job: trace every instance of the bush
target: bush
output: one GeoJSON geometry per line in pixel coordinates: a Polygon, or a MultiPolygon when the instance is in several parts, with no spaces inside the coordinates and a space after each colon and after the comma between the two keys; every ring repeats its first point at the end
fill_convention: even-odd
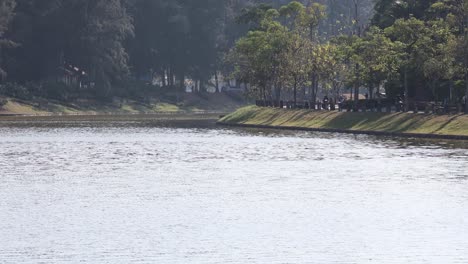
{"type": "Polygon", "coordinates": [[[118,93],[119,96],[133,98],[137,100],[144,98],[150,97],[154,95],[155,91],[159,90],[157,86],[154,86],[146,82],[135,80],[128,80],[126,81],[115,85],[117,86],[113,89],[118,93]]]}
{"type": "Polygon", "coordinates": [[[3,85],[1,90],[3,94],[10,97],[17,98],[23,100],[30,100],[34,97],[33,96],[28,89],[24,86],[19,84],[13,83],[8,83],[4,85],[3,85]]]}
{"type": "Polygon", "coordinates": [[[67,84],[56,82],[47,82],[42,85],[42,92],[45,97],[61,101],[68,101],[73,96],[75,92],[75,88],[65,85],[67,84]]]}
{"type": "Polygon", "coordinates": [[[8,100],[4,98],[0,98],[0,109],[2,109],[8,102],[8,100]]]}
{"type": "Polygon", "coordinates": [[[356,108],[359,109],[374,109],[382,107],[392,106],[396,106],[398,102],[394,99],[383,98],[385,99],[365,99],[367,100],[362,99],[358,100],[357,105],[356,105],[355,101],[351,100],[345,101],[341,104],[341,108],[347,110],[351,110],[356,108]]]}

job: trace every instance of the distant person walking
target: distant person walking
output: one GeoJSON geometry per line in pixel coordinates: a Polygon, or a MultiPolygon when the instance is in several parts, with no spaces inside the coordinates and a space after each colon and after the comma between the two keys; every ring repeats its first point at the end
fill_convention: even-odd
{"type": "Polygon", "coordinates": [[[323,109],[325,110],[329,110],[329,100],[328,96],[324,96],[323,103],[323,109]]]}

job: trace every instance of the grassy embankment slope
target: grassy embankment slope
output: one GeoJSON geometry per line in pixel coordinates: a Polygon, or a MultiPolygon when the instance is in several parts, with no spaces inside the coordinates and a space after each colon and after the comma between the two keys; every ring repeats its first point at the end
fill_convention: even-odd
{"type": "Polygon", "coordinates": [[[461,136],[468,136],[468,115],[433,115],[406,113],[379,113],[369,112],[355,113],[300,110],[291,110],[267,108],[261,108],[252,106],[242,108],[231,114],[226,116],[219,121],[221,123],[235,125],[252,125],[282,128],[298,128],[346,131],[380,132],[400,134],[419,134],[438,135],[461,136]]]}
{"type": "Polygon", "coordinates": [[[4,98],[8,102],[0,108],[0,115],[70,115],[85,115],[108,114],[140,114],[188,112],[202,112],[207,111],[230,112],[246,104],[240,95],[238,95],[219,93],[221,94],[184,94],[174,99],[153,100],[145,103],[127,99],[122,101],[104,103],[97,101],[83,101],[70,103],[48,100],[35,100],[27,101],[10,98],[4,98]]]}

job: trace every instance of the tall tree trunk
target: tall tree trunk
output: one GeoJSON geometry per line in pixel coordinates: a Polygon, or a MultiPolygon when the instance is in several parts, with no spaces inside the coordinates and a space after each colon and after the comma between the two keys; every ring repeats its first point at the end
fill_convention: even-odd
{"type": "Polygon", "coordinates": [[[3,64],[2,66],[2,48],[0,45],[0,85],[3,84],[4,79],[4,75],[6,75],[6,71],[5,73],[2,69],[3,64]]]}
{"type": "Polygon", "coordinates": [[[163,87],[167,87],[167,72],[168,71],[164,70],[162,72],[162,83],[163,87]]]}
{"type": "Polygon", "coordinates": [[[360,81],[358,75],[359,77],[358,71],[359,73],[360,65],[358,64],[355,65],[355,70],[356,80],[354,86],[354,108],[353,110],[357,112],[359,110],[358,108],[360,89],[360,81]]]}
{"type": "Polygon", "coordinates": [[[404,110],[406,113],[409,109],[409,95],[408,78],[408,71],[407,67],[405,67],[404,72],[404,91],[405,95],[404,102],[404,110]]]}
{"type": "Polygon", "coordinates": [[[200,80],[200,86],[199,84],[200,90],[200,92],[206,92],[205,82],[202,80],[200,80]]]}
{"type": "Polygon", "coordinates": [[[453,82],[450,78],[449,80],[449,101],[452,102],[453,102],[453,82]]]}
{"type": "Polygon", "coordinates": [[[277,104],[278,106],[280,105],[281,97],[281,84],[277,84],[275,88],[275,91],[277,92],[275,92],[277,104]]]}
{"type": "Polygon", "coordinates": [[[297,106],[297,78],[295,75],[294,80],[294,108],[298,107],[297,106]]]}
{"type": "Polygon", "coordinates": [[[215,71],[215,80],[216,92],[218,93],[222,92],[220,91],[219,82],[218,75],[218,71],[215,71]]]}
{"type": "Polygon", "coordinates": [[[312,75],[311,90],[311,100],[310,105],[311,103],[311,108],[315,110],[316,109],[317,93],[316,88],[317,78],[315,74],[312,75]]]}
{"type": "MultiPolygon", "coordinates": [[[[356,36],[361,37],[361,29],[359,15],[359,0],[353,0],[354,6],[354,20],[355,26],[354,31],[354,35],[358,35],[356,36]]],[[[359,96],[359,92],[360,82],[359,75],[360,65],[356,64],[355,68],[356,80],[354,91],[354,111],[358,111],[359,96]]]]}
{"type": "Polygon", "coordinates": [[[186,91],[185,82],[185,74],[182,73],[180,76],[179,85],[179,89],[180,87],[181,92],[185,92],[186,91]]]}
{"type": "Polygon", "coordinates": [[[466,70],[465,76],[466,74],[465,80],[465,84],[466,88],[465,93],[465,113],[468,114],[468,70],[466,70]]]}
{"type": "Polygon", "coordinates": [[[355,31],[355,35],[356,35],[360,37],[361,33],[360,31],[361,31],[359,23],[360,23],[359,14],[359,0],[353,0],[354,4],[354,11],[355,11],[354,15],[355,31]]]}
{"type": "Polygon", "coordinates": [[[359,83],[355,83],[354,90],[354,111],[357,112],[359,111],[359,106],[358,108],[359,102],[360,87],[359,83]]]}
{"type": "Polygon", "coordinates": [[[319,84],[319,80],[318,76],[315,77],[314,92],[314,101],[315,99],[314,104],[317,101],[318,97],[319,84]]]}
{"type": "MultiPolygon", "coordinates": [[[[464,58],[465,78],[465,113],[468,114],[468,32],[466,29],[468,25],[468,16],[465,16],[462,27],[463,31],[464,41],[464,58]]],[[[466,5],[462,4],[462,8],[466,11],[467,7],[466,5]]],[[[467,2],[462,2],[465,3],[467,2]]]]}
{"type": "Polygon", "coordinates": [[[173,69],[171,68],[169,68],[168,77],[169,81],[168,79],[169,86],[171,86],[171,89],[174,85],[174,78],[173,69]]]}

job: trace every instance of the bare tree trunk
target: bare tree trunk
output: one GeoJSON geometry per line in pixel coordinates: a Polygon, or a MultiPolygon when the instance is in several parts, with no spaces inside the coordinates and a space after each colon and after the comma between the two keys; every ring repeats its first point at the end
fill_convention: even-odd
{"type": "MultiPolygon", "coordinates": [[[[360,65],[358,64],[357,63],[355,67],[356,81],[354,89],[354,111],[358,112],[359,94],[359,90],[360,84],[359,75],[360,65]]],[[[357,35],[359,38],[361,35],[361,28],[359,24],[359,0],[353,0],[354,6],[354,20],[355,26],[354,35],[357,35]]]]}

